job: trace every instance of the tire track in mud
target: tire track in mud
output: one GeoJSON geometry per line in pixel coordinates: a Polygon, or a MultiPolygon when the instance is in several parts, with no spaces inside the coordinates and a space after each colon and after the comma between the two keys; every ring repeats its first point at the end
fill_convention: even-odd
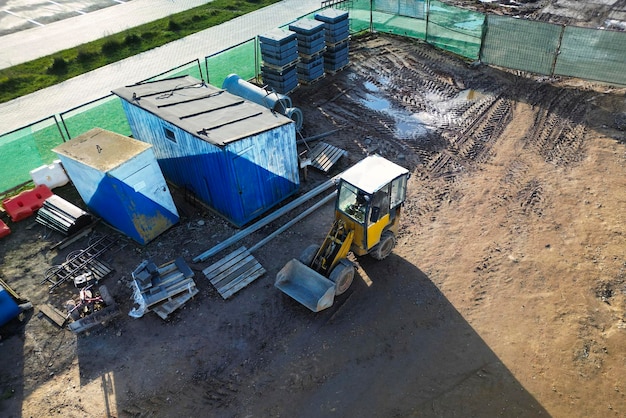
{"type": "MultiPolygon", "coordinates": [[[[464,170],[469,166],[484,163],[488,158],[490,150],[512,119],[512,101],[500,95],[492,101],[482,112],[479,116],[472,121],[457,135],[453,135],[450,140],[450,145],[444,150],[432,158],[428,165],[428,171],[434,176],[449,175],[464,170]]],[[[485,103],[479,103],[478,106],[482,109],[485,103]]]]}
{"type": "MultiPolygon", "coordinates": [[[[420,192],[419,205],[407,203],[405,210],[418,221],[435,218],[435,213],[445,204],[462,196],[458,183],[458,176],[477,168],[491,159],[494,154],[494,148],[514,116],[513,106],[516,101],[527,101],[535,111],[534,122],[524,139],[527,147],[540,155],[547,162],[562,167],[584,158],[583,146],[586,129],[582,123],[586,109],[584,94],[508,73],[493,74],[488,70],[470,68],[462,61],[421,44],[401,42],[390,36],[371,35],[356,40],[351,56],[351,67],[343,85],[339,83],[338,90],[349,90],[323,105],[323,110],[337,125],[348,126],[355,139],[340,144],[358,155],[376,152],[388,158],[407,163],[428,180],[428,186],[420,192]],[[394,118],[391,114],[368,108],[363,100],[370,92],[387,101],[393,108],[414,115],[426,115],[431,122],[425,132],[412,136],[399,137],[394,118]],[[477,97],[463,98],[460,94],[469,88],[480,93],[477,97]]],[[[514,209],[526,215],[534,214],[540,216],[544,202],[542,185],[535,179],[525,179],[519,184],[506,184],[501,194],[503,205],[515,201],[514,209]]]]}
{"type": "Polygon", "coordinates": [[[525,139],[527,146],[535,150],[543,157],[546,162],[559,166],[566,166],[584,159],[584,141],[587,129],[584,124],[576,121],[584,121],[584,116],[587,110],[587,105],[581,94],[565,89],[557,89],[551,93],[548,103],[535,102],[539,107],[533,125],[525,139]]]}

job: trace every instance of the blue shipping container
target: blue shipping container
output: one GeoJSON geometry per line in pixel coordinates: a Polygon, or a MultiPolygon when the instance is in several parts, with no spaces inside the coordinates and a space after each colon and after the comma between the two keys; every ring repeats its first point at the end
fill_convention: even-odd
{"type": "Polygon", "coordinates": [[[262,106],[188,76],[184,76],[115,89],[113,93],[120,97],[134,137],[153,145],[157,159],[166,178],[173,183],[189,191],[237,227],[243,226],[296,192],[299,186],[299,168],[296,141],[295,125],[291,119],[262,106]]]}
{"type": "Polygon", "coordinates": [[[146,244],[179,221],[178,213],[165,180],[157,162],[152,146],[143,142],[99,128],[95,128],[53,149],[57,154],[74,185],[88,207],[108,223],[140,244],[146,244]]]}

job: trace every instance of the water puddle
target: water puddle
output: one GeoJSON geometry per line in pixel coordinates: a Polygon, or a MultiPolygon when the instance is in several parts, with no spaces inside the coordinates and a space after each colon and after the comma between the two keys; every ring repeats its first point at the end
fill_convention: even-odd
{"type": "Polygon", "coordinates": [[[456,98],[468,101],[480,100],[486,97],[486,95],[480,92],[473,89],[468,89],[461,91],[456,98]]]}
{"type": "Polygon", "coordinates": [[[429,130],[425,127],[418,114],[413,114],[403,109],[399,109],[393,108],[391,101],[375,93],[380,93],[380,88],[372,82],[368,81],[364,83],[364,87],[367,91],[364,98],[360,100],[363,105],[372,110],[383,113],[393,118],[395,122],[395,137],[401,139],[414,139],[425,135],[429,130]]]}

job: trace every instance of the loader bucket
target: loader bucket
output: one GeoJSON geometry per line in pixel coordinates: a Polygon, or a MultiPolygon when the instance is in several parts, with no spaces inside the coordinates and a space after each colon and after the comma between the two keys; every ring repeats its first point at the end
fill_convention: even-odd
{"type": "Polygon", "coordinates": [[[318,312],[332,306],[335,293],[335,285],[332,281],[305,265],[297,259],[291,259],[277,274],[275,284],[277,288],[314,312],[318,312]]]}

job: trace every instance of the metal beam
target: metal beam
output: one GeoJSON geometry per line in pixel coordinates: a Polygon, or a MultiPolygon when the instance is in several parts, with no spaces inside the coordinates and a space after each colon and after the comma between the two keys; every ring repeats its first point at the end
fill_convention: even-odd
{"type": "Polygon", "coordinates": [[[271,214],[243,230],[239,232],[210,249],[193,258],[193,262],[197,263],[203,261],[212,256],[225,249],[247,236],[253,233],[287,213],[305,202],[327,190],[335,185],[335,178],[333,178],[320,185],[271,214]]]}
{"type": "Polygon", "coordinates": [[[296,223],[336,197],[337,192],[336,191],[328,195],[314,205],[309,208],[293,219],[253,246],[248,250],[251,252],[256,250],[267,243],[272,239],[292,226],[296,223]]]}

